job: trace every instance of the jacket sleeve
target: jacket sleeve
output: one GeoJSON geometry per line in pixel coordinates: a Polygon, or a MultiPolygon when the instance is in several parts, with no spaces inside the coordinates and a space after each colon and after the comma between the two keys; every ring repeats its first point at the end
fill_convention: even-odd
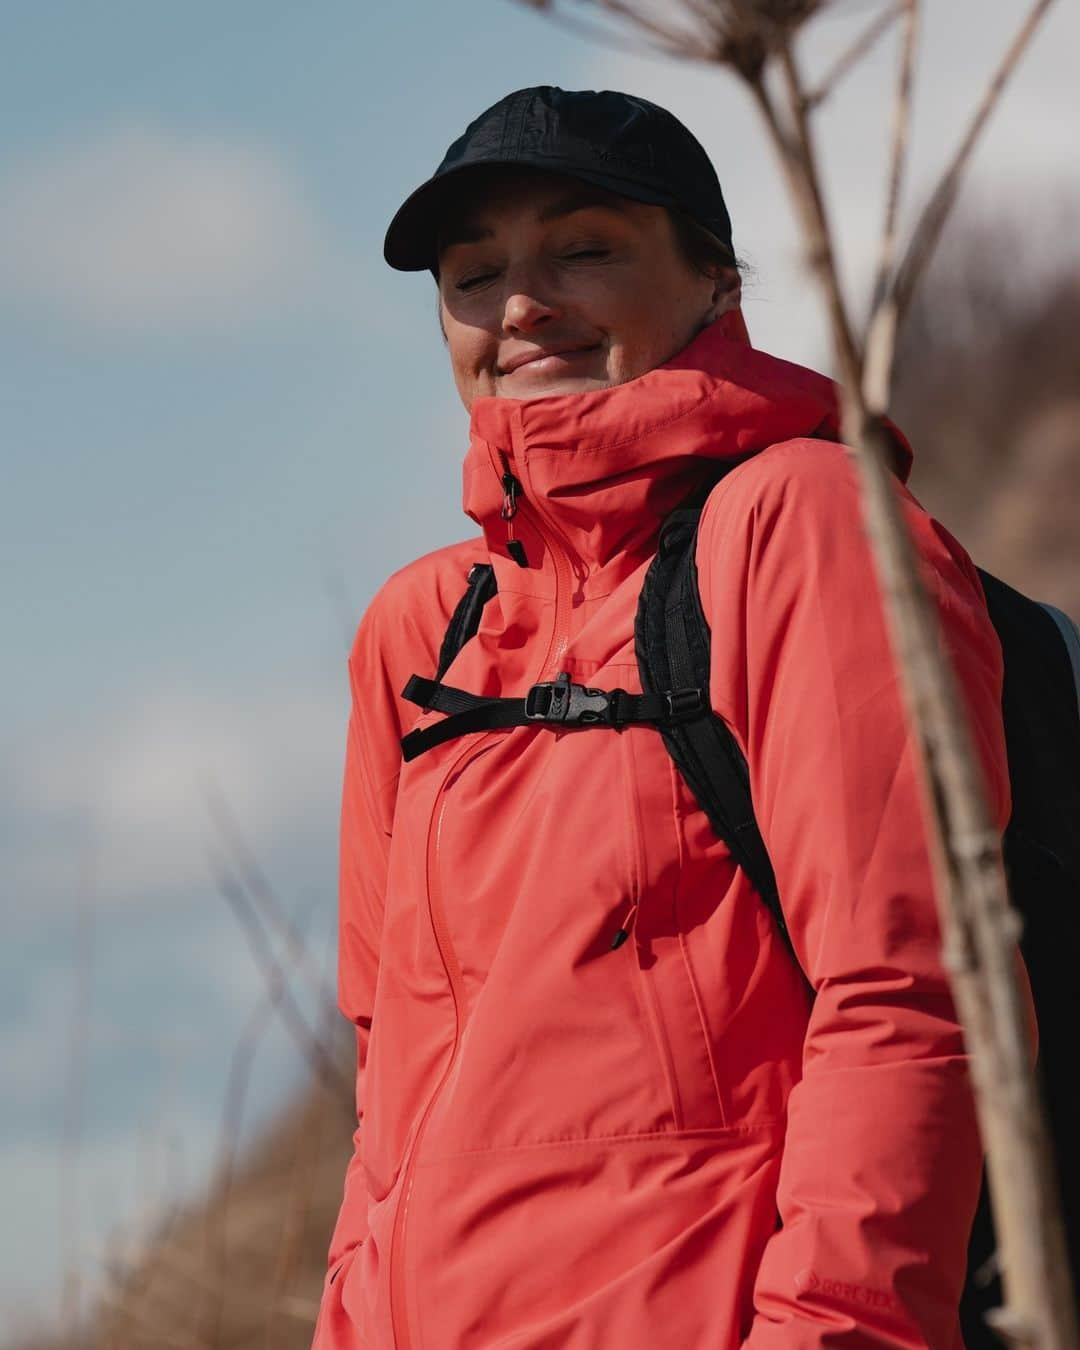
{"type": "MultiPolygon", "coordinates": [[[[777,1199],[780,1222],[761,1259],[746,1350],[901,1347],[959,1348],[958,1305],[983,1161],[963,1040],[942,959],[921,785],[859,498],[855,466],[841,445],[802,441],[773,446],[717,488],[703,518],[698,552],[702,598],[712,631],[713,706],[728,720],[748,760],[756,817],[773,863],[794,949],[815,990],[804,1046],[802,1078],[790,1093],[777,1199]]],[[[941,623],[947,653],[959,677],[995,824],[1003,831],[1011,809],[1001,708],[1002,657],[977,574],[966,553],[897,480],[896,486],[941,623]]]]}
{"type": "Polygon", "coordinates": [[[380,649],[378,608],[374,602],[360,624],[349,662],[351,702],[346,745],[340,833],[338,1007],[355,1024],[357,1051],[356,1097],[357,1125],[345,1178],[343,1199],[331,1241],[313,1350],[360,1350],[359,1330],[349,1316],[344,1295],[348,1272],[367,1235],[367,1199],[360,1150],[364,1111],[364,1070],[371,1028],[391,828],[400,762],[398,715],[390,676],[384,668],[380,649]]]}

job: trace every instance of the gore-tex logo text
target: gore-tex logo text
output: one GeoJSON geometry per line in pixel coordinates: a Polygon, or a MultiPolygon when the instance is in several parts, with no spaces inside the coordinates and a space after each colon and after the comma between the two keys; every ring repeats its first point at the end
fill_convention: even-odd
{"type": "Polygon", "coordinates": [[[895,1297],[887,1291],[852,1282],[821,1276],[807,1268],[797,1274],[794,1282],[797,1291],[817,1294],[850,1304],[880,1310],[888,1310],[895,1307],[895,1297]]]}

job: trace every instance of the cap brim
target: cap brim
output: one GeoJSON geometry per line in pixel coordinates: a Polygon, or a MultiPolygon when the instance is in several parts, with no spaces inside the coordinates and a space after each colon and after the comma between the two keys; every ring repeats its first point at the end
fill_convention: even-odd
{"type": "Polygon", "coordinates": [[[384,259],[394,269],[404,271],[437,270],[437,236],[447,196],[460,190],[463,176],[475,171],[498,166],[536,169],[570,176],[628,198],[650,204],[671,207],[680,205],[671,195],[616,175],[584,169],[575,163],[547,157],[533,161],[520,158],[478,161],[450,170],[430,179],[410,194],[392,219],[384,240],[384,259]]]}

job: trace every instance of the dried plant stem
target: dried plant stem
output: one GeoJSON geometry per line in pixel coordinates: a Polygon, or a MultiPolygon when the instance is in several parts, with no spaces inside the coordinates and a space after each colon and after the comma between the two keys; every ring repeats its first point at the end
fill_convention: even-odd
{"type": "MultiPolygon", "coordinates": [[[[912,731],[918,747],[918,766],[947,966],[968,1049],[993,1201],[1005,1300],[993,1323],[1008,1342],[1038,1350],[1078,1350],[1080,1343],[1047,1127],[1034,1075],[1017,954],[1018,921],[1009,901],[999,833],[990,814],[964,701],[940,631],[936,609],[921,580],[892,465],[892,437],[885,418],[897,329],[940,236],[972,153],[1009,77],[1053,0],[1036,0],[994,73],[965,135],[916,225],[899,269],[894,269],[899,198],[906,157],[917,21],[916,0],[902,0],[907,16],[895,99],[887,197],[871,314],[865,334],[855,334],[844,299],[809,119],[810,112],[901,10],[880,17],[834,68],[815,94],[806,93],[786,29],[780,44],[764,17],[756,26],[765,65],[721,56],[749,87],[776,149],[804,237],[808,261],[824,297],[841,385],[843,431],[859,478],[863,512],[912,731]],[[771,65],[777,65],[787,94],[787,113],[781,115],[768,86],[771,65]]],[[[740,0],[716,7],[754,37],[754,10],[740,0]]],[[[620,11],[642,26],[638,12],[621,3],[620,11]]]]}
{"type": "MultiPolygon", "coordinates": [[[[1034,1078],[1025,1012],[1015,960],[1018,921],[1009,901],[999,835],[989,812],[981,772],[955,673],[944,649],[936,613],[918,574],[918,562],[904,519],[890,463],[891,438],[881,414],[868,408],[862,379],[845,376],[843,388],[843,429],[859,475],[864,514],[910,720],[920,748],[919,766],[946,960],[969,1051],[981,1131],[986,1149],[1006,1300],[995,1324],[1013,1343],[1045,1350],[1075,1350],[1078,1338],[1059,1203],[1054,1192],[1051,1147],[1034,1078]]],[[[805,102],[794,54],[787,47],[781,57],[810,206],[819,207],[821,192],[811,143],[805,129],[805,102]]],[[[838,366],[847,373],[852,364],[850,327],[833,323],[833,340],[838,366]]],[[[839,294],[839,278],[820,276],[830,316],[839,294]]],[[[817,208],[813,225],[828,237],[828,218],[817,208]]],[[[898,99],[909,98],[908,78],[902,73],[898,99]]],[[[903,147],[894,150],[894,174],[902,169],[903,147]]],[[[885,235],[895,229],[893,206],[886,214],[885,235]]],[[[892,363],[891,346],[886,359],[876,356],[887,373],[892,363]]],[[[834,255],[828,245],[819,252],[828,261],[834,255]]]]}
{"type": "Polygon", "coordinates": [[[891,148],[885,214],[881,234],[864,350],[862,381],[862,396],[870,411],[882,417],[889,407],[899,313],[890,285],[895,262],[900,195],[907,157],[915,58],[918,32],[919,0],[904,0],[906,11],[903,39],[893,111],[891,148]]]}
{"type": "Polygon", "coordinates": [[[630,41],[621,36],[615,29],[597,24],[590,24],[542,0],[517,0],[528,7],[542,10],[553,24],[577,36],[596,42],[601,46],[638,58],[655,58],[659,56],[674,56],[692,59],[706,59],[706,51],[692,51],[682,44],[674,50],[665,42],[658,39],[650,43],[643,41],[630,41]]]}
{"type": "MultiPolygon", "coordinates": [[[[861,376],[861,360],[843,296],[805,104],[800,94],[794,99],[790,130],[784,125],[763,78],[747,82],[777,151],[793,203],[805,236],[807,264],[822,288],[842,381],[858,383],[861,376]]],[[[785,47],[782,55],[797,89],[798,83],[794,75],[794,59],[789,47],[785,47]]]]}
{"type": "MultiPolygon", "coordinates": [[[[315,1082],[298,1132],[290,1172],[289,1188],[280,1235],[276,1265],[267,1308],[262,1350],[273,1350],[279,1339],[280,1313],[293,1296],[291,1287],[311,1207],[313,1175],[320,1151],[325,1102],[321,1084],[315,1082]]],[[[336,1003],[326,1002],[319,1029],[320,1040],[330,1044],[341,1023],[336,1003]]],[[[331,943],[326,952],[327,963],[333,960],[334,948],[331,943]]]]}
{"type": "Polygon", "coordinates": [[[908,5],[908,0],[895,0],[876,16],[839,57],[813,90],[806,93],[806,105],[809,112],[825,101],[837,85],[863,57],[869,53],[908,5]]]}
{"type": "Polygon", "coordinates": [[[621,0],[598,0],[599,7],[609,12],[643,30],[649,37],[666,51],[674,55],[695,56],[703,54],[697,44],[684,32],[658,23],[650,19],[638,8],[621,0]]]}
{"type": "Polygon", "coordinates": [[[208,814],[225,848],[230,865],[241,880],[248,897],[283,944],[293,966],[304,978],[321,1002],[335,1001],[334,987],[311,962],[302,933],[275,892],[265,871],[248,841],[227,799],[213,783],[204,786],[204,798],[208,814]]]}
{"type": "Polygon", "coordinates": [[[195,1319],[201,1339],[212,1346],[219,1343],[228,1283],[229,1225],[236,1157],[242,1136],[244,1107],[255,1057],[260,1043],[268,1028],[272,1011],[281,998],[285,982],[280,971],[269,978],[267,988],[256,1003],[233,1050],[227,1082],[218,1149],[217,1175],[211,1197],[206,1207],[203,1240],[203,1298],[195,1319]]]}
{"type": "Polygon", "coordinates": [[[885,211],[880,239],[875,277],[871,293],[871,311],[877,308],[885,292],[895,259],[899,206],[908,150],[915,60],[919,22],[919,0],[902,0],[905,20],[892,117],[892,129],[885,211]]]}
{"type": "Polygon", "coordinates": [[[1032,1072],[1031,1052],[1015,962],[1017,919],[1009,901],[998,833],[989,815],[979,768],[955,674],[943,651],[935,612],[917,576],[917,562],[902,516],[894,477],[887,464],[890,437],[882,420],[868,413],[857,395],[846,400],[844,430],[860,479],[865,516],[909,713],[919,741],[922,782],[946,961],[971,1060],[980,1126],[986,1151],[1006,1300],[1001,1325],[1010,1327],[1014,1343],[1046,1350],[1072,1350],[1078,1342],[1058,1200],[1053,1187],[1050,1144],[1032,1072]]]}
{"type": "Polygon", "coordinates": [[[355,1110],[352,1084],[341,1071],[326,1047],[310,1027],[291,992],[285,973],[276,958],[264,932],[259,915],[243,887],[233,876],[222,870],[218,877],[218,888],[243,927],[253,955],[268,986],[275,994],[274,1005],[281,1015],[285,1026],[311,1066],[340,1102],[352,1120],[355,1110]]]}
{"type": "Polygon", "coordinates": [[[65,1335],[73,1339],[77,1336],[81,1317],[81,1282],[79,1272],[79,1207],[80,1159],[83,1131],[94,962],[93,919],[93,856],[85,860],[76,901],[76,926],[75,994],[66,1080],[63,1144],[59,1173],[60,1191],[60,1249],[64,1254],[62,1316],[65,1335]]]}
{"type": "Polygon", "coordinates": [[[1006,84],[1054,0],[1036,0],[991,78],[963,139],[914,228],[893,287],[899,321],[907,311],[915,288],[933,253],[957,196],[961,180],[987,122],[997,105],[1006,84]]]}

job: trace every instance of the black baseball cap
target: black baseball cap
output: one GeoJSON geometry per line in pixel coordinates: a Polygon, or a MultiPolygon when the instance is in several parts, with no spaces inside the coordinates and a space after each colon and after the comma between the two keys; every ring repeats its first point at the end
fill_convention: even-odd
{"type": "Polygon", "coordinates": [[[437,270],[437,232],[448,200],[457,194],[466,176],[481,166],[514,165],[563,173],[640,202],[681,209],[714,235],[732,255],[731,223],[715,170],[700,142],[671,112],[643,98],[612,90],[567,91],[551,85],[514,90],[480,114],[450,146],[434,174],[405,200],[392,219],[384,241],[384,258],[391,267],[404,271],[437,270]]]}

